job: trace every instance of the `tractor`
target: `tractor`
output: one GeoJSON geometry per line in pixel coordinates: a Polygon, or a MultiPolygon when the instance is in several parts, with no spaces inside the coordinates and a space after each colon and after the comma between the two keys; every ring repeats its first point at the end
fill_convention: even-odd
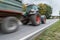
{"type": "Polygon", "coordinates": [[[23,4],[21,0],[0,0],[0,25],[1,33],[6,33],[4,34],[9,33],[11,33],[17,31],[19,27],[19,22],[20,20],[22,24],[25,25],[26,25],[30,22],[31,22],[32,26],[37,26],[41,24],[39,23],[44,23],[45,25],[46,21],[46,18],[43,14],[42,16],[40,15],[38,6],[34,5],[35,4],[28,5],[25,12],[23,10],[22,6],[23,4]]]}

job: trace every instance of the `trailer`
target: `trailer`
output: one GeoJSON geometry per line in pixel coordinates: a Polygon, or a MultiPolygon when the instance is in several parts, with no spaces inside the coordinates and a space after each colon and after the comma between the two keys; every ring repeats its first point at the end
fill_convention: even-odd
{"type": "Polygon", "coordinates": [[[41,23],[46,23],[46,17],[43,15],[42,17],[39,13],[39,11],[37,6],[33,4],[32,5],[28,5],[26,9],[26,12],[23,11],[22,6],[23,4],[21,0],[0,0],[0,28],[2,33],[11,33],[17,31],[19,27],[19,23],[17,22],[21,21],[23,25],[25,25],[29,23],[30,22],[31,22],[33,26],[37,26],[41,23]]]}

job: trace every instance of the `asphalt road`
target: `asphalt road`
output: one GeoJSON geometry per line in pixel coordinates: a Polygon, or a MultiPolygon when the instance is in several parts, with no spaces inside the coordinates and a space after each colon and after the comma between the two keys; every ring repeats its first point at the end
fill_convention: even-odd
{"type": "Polygon", "coordinates": [[[22,40],[25,36],[29,36],[29,34],[30,34],[40,29],[41,29],[46,26],[52,23],[57,21],[57,19],[49,19],[51,20],[47,20],[46,23],[47,24],[42,24],[38,26],[26,25],[20,25],[19,30],[16,32],[9,34],[1,34],[0,32],[0,40],[22,40]]]}

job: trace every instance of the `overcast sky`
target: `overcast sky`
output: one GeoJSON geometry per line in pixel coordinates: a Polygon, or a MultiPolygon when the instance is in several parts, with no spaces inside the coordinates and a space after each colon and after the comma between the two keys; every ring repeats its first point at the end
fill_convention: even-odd
{"type": "Polygon", "coordinates": [[[31,4],[35,3],[33,4],[45,3],[52,6],[53,10],[52,16],[53,15],[59,15],[60,6],[59,2],[60,4],[60,0],[24,0],[22,1],[26,4],[31,4]]]}

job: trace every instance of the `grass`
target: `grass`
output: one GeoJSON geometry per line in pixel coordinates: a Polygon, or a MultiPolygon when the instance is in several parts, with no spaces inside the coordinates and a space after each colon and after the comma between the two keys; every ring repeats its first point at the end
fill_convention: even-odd
{"type": "Polygon", "coordinates": [[[56,22],[55,24],[51,25],[51,27],[43,32],[43,33],[36,37],[34,40],[60,40],[60,21],[56,22]]]}

